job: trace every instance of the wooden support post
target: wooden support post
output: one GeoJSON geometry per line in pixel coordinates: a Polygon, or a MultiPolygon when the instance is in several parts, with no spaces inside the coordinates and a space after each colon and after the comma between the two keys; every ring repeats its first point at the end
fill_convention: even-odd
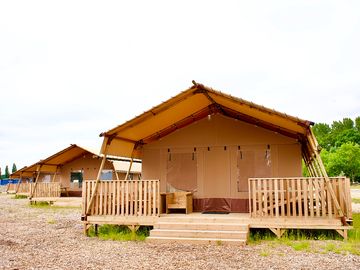
{"type": "Polygon", "coordinates": [[[336,231],[345,239],[343,240],[347,240],[348,236],[347,234],[347,230],[346,229],[342,230],[343,229],[337,229],[336,231]]]}
{"type": "Polygon", "coordinates": [[[118,179],[119,181],[119,176],[116,170],[114,170],[115,176],[117,181],[118,179]]]}
{"type": "Polygon", "coordinates": [[[51,182],[55,182],[55,180],[57,173],[58,167],[57,165],[56,170],[54,174],[51,182]]]}
{"type": "Polygon", "coordinates": [[[269,228],[278,238],[282,238],[280,237],[285,233],[286,229],[276,228],[269,228]]]}
{"type": "Polygon", "coordinates": [[[98,224],[94,224],[94,230],[95,236],[98,236],[98,224]]]}
{"type": "Polygon", "coordinates": [[[31,191],[29,198],[31,200],[35,192],[39,177],[41,173],[41,169],[42,165],[40,165],[37,171],[37,175],[34,183],[33,189],[31,191]]]}
{"type": "Polygon", "coordinates": [[[16,187],[15,194],[17,194],[21,183],[22,181],[22,173],[20,173],[20,175],[18,183],[16,187]]]}
{"type": "Polygon", "coordinates": [[[128,177],[132,167],[133,162],[133,158],[132,156],[129,167],[124,180],[128,180],[128,177]]]}
{"type": "Polygon", "coordinates": [[[106,153],[105,153],[101,162],[101,164],[98,173],[94,189],[89,202],[86,210],[85,215],[88,215],[90,212],[90,210],[94,201],[95,195],[97,191],[98,186],[100,181],[102,171],[104,167],[106,160],[106,153]]]}
{"type": "Polygon", "coordinates": [[[317,142],[315,137],[311,129],[307,137],[313,150],[315,155],[315,163],[317,163],[320,174],[325,178],[325,181],[329,192],[334,203],[335,207],[338,212],[343,224],[347,222],[345,222],[344,214],[342,210],[335,194],[329,178],[326,171],[320,156],[319,151],[317,147],[317,142]]]}

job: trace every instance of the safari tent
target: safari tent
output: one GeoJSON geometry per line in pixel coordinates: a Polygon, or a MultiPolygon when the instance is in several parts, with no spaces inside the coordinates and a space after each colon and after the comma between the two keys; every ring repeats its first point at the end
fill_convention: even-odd
{"type": "MultiPolygon", "coordinates": [[[[328,178],[320,156],[320,149],[311,130],[313,122],[294,117],[212,89],[193,81],[193,86],[155,107],[132,119],[101,134],[103,141],[101,152],[104,156],[104,162],[107,155],[142,159],[142,180],[134,181],[115,181],[106,184],[98,178],[88,182],[83,197],[83,218],[86,230],[90,224],[112,223],[129,225],[133,229],[140,225],[149,225],[154,226],[150,239],[156,240],[177,239],[193,239],[199,232],[188,233],[188,225],[179,229],[179,224],[192,224],[217,221],[224,223],[224,218],[247,228],[269,228],[279,236],[288,228],[327,228],[336,229],[344,238],[351,222],[351,203],[348,178],[328,178]],[[303,177],[302,172],[303,161],[310,177],[303,177]]],[[[204,239],[219,239],[221,233],[204,239]]]]}
{"type": "MultiPolygon", "coordinates": [[[[19,183],[16,189],[16,194],[28,195],[32,201],[41,200],[47,201],[54,200],[62,195],[67,196],[81,197],[82,188],[83,182],[89,179],[93,179],[97,176],[101,162],[101,157],[93,151],[87,149],[73,144],[51,156],[44,159],[30,166],[21,169],[11,175],[12,178],[19,178],[19,183]]],[[[109,177],[109,171],[111,181],[114,168],[111,161],[106,161],[102,169],[103,175],[109,177]]],[[[106,177],[101,178],[106,180],[106,177]]]]}

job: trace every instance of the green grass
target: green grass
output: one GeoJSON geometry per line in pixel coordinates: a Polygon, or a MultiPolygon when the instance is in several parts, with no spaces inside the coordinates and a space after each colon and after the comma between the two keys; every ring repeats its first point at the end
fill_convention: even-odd
{"type": "Polygon", "coordinates": [[[12,199],[26,199],[29,197],[25,195],[14,195],[16,196],[12,197],[12,199]]]}
{"type": "Polygon", "coordinates": [[[353,184],[355,185],[351,185],[350,188],[351,189],[360,189],[360,184],[353,184]]]}
{"type": "Polygon", "coordinates": [[[38,202],[30,204],[29,206],[32,208],[38,208],[46,210],[48,209],[51,210],[57,210],[74,209],[81,209],[81,207],[73,206],[58,206],[52,205],[47,202],[41,201],[43,202],[38,202]]]}
{"type": "MultiPolygon", "coordinates": [[[[145,239],[149,234],[149,227],[143,226],[142,226],[134,233],[132,233],[130,229],[126,226],[110,225],[103,225],[98,227],[98,236],[99,238],[104,240],[123,241],[144,241],[145,239]]],[[[92,226],[89,230],[88,236],[92,237],[96,237],[94,227],[92,226]]]]}
{"type": "Polygon", "coordinates": [[[270,251],[267,249],[262,249],[260,252],[260,256],[264,257],[268,257],[270,255],[270,251]]]}
{"type": "Polygon", "coordinates": [[[354,203],[360,204],[360,198],[353,198],[352,201],[354,203]]]}

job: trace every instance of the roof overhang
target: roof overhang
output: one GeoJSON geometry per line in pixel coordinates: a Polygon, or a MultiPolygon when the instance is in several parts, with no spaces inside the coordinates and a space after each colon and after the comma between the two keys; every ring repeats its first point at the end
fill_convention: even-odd
{"type": "Polygon", "coordinates": [[[127,122],[101,134],[104,138],[101,153],[118,156],[140,158],[140,146],[157,140],[175,131],[193,123],[212,114],[220,113],[226,116],[265,128],[286,136],[291,137],[296,139],[307,147],[307,136],[311,132],[310,127],[314,122],[305,120],[276,111],[239,98],[234,97],[193,82],[193,86],[168,100],[127,122]]]}
{"type": "Polygon", "coordinates": [[[87,154],[91,154],[95,157],[100,157],[99,155],[92,151],[74,144],[73,144],[68,147],[47,158],[36,163],[28,167],[25,167],[11,174],[9,178],[32,177],[38,172],[47,173],[55,173],[58,168],[79,158],[87,154]]]}

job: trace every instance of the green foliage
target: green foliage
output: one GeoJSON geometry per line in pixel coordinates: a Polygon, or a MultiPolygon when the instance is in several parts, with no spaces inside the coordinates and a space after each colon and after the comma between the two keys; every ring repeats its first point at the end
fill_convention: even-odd
{"type": "MultiPolygon", "coordinates": [[[[109,225],[101,225],[103,226],[99,226],[98,232],[98,236],[99,238],[104,240],[123,241],[144,241],[145,239],[149,234],[150,228],[145,226],[141,226],[134,234],[127,226],[109,225]]],[[[89,230],[88,236],[92,237],[96,237],[94,227],[92,226],[89,230]]]]}
{"type": "Polygon", "coordinates": [[[341,121],[334,121],[331,126],[323,123],[314,124],[313,130],[322,149],[321,156],[328,173],[331,176],[335,176],[344,175],[348,177],[353,181],[360,181],[360,117],[357,117],[354,122],[351,118],[345,118],[341,121]]]}
{"type": "Polygon", "coordinates": [[[17,171],[17,167],[15,163],[13,163],[12,169],[12,173],[16,172],[17,171]]]}
{"type": "Polygon", "coordinates": [[[329,152],[325,150],[321,152],[321,156],[325,165],[327,171],[330,176],[334,176],[345,175],[353,181],[357,180],[358,182],[360,179],[360,145],[350,142],[342,144],[338,149],[333,149],[329,152]]]}
{"type": "Polygon", "coordinates": [[[5,178],[9,178],[10,175],[8,165],[6,165],[5,170],[5,178]]]}

